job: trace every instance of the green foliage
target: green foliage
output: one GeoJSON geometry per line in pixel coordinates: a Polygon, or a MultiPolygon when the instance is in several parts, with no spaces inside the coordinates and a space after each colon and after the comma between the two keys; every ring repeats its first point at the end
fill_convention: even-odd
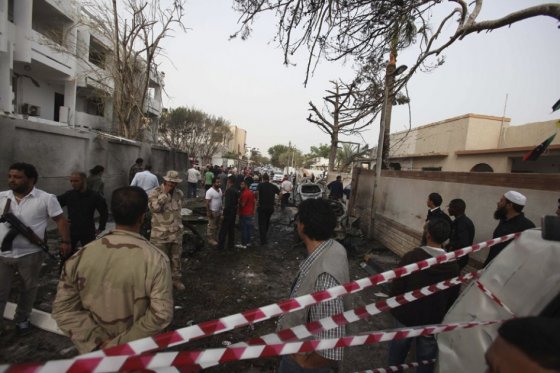
{"type": "Polygon", "coordinates": [[[213,155],[219,151],[224,151],[227,144],[233,136],[230,130],[229,122],[223,118],[212,116],[194,108],[178,107],[170,111],[161,118],[160,133],[160,141],[168,146],[185,151],[190,155],[202,158],[203,162],[207,162],[213,155]]]}
{"type": "Polygon", "coordinates": [[[270,156],[270,162],[273,166],[278,167],[282,167],[284,166],[280,165],[279,158],[281,154],[287,152],[289,148],[285,145],[279,144],[277,144],[268,149],[268,153],[270,156]]]}
{"type": "Polygon", "coordinates": [[[319,146],[311,146],[310,149],[310,153],[306,156],[310,157],[315,158],[317,157],[328,158],[330,150],[330,145],[321,143],[319,146]]]}
{"type": "Polygon", "coordinates": [[[293,165],[297,167],[301,166],[305,158],[300,150],[294,147],[290,147],[280,144],[278,144],[268,149],[268,153],[271,157],[270,158],[270,164],[276,167],[282,168],[293,165]]]}
{"type": "Polygon", "coordinates": [[[341,148],[338,149],[337,154],[336,160],[337,164],[337,168],[339,172],[343,172],[347,171],[355,160],[368,154],[370,150],[367,145],[364,147],[359,149],[356,145],[345,143],[343,143],[341,148]]]}

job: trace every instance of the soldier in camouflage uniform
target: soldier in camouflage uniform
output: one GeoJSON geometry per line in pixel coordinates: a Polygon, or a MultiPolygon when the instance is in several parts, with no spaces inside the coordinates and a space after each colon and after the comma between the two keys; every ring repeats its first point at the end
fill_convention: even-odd
{"type": "Polygon", "coordinates": [[[150,241],[169,256],[171,260],[173,287],[180,291],[186,290],[181,280],[182,275],[181,268],[182,242],[183,228],[181,216],[181,212],[184,196],[182,191],[176,188],[181,181],[178,171],[170,170],[164,177],[164,183],[151,191],[149,195],[149,208],[152,213],[151,226],[151,234],[150,241]]]}
{"type": "Polygon", "coordinates": [[[113,191],[111,208],[116,224],[116,229],[87,245],[66,261],[59,283],[52,314],[61,330],[70,337],[80,353],[86,353],[94,350],[113,346],[160,333],[172,320],[173,310],[172,283],[168,257],[138,233],[145,214],[148,199],[146,193],[139,187],[124,187],[113,191]]]}

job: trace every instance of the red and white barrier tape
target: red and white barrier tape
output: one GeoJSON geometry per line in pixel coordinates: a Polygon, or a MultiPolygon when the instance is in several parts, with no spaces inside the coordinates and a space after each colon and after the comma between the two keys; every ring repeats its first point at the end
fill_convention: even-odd
{"type": "Polygon", "coordinates": [[[219,334],[239,327],[257,323],[287,313],[296,311],[312,305],[344,295],[357,292],[367,288],[388,282],[394,279],[406,276],[417,271],[424,270],[438,264],[451,261],[470,253],[475,252],[487,247],[518,237],[520,233],[514,233],[480,243],[438,256],[391,270],[352,282],[325,290],[291,299],[281,301],[277,303],[214,320],[164,333],[157,336],[140,339],[135,341],[76,357],[78,359],[102,356],[135,355],[150,351],[174,346],[207,336],[219,334]]]}
{"type": "Polygon", "coordinates": [[[510,314],[515,317],[515,315],[508,306],[504,303],[492,292],[488,289],[478,280],[476,280],[476,284],[479,289],[492,300],[503,308],[510,314]]]}
{"type": "Polygon", "coordinates": [[[435,363],[437,359],[433,359],[429,360],[423,360],[418,362],[414,362],[407,364],[403,364],[392,366],[391,366],[384,368],[379,368],[371,370],[360,371],[354,373],[379,373],[398,372],[412,368],[413,368],[426,365],[435,363]]]}
{"type": "Polygon", "coordinates": [[[51,361],[44,365],[36,364],[26,364],[0,367],[0,372],[4,373],[23,372],[27,373],[90,372],[101,373],[106,372],[125,371],[154,370],[170,372],[175,371],[170,369],[159,370],[159,368],[178,367],[177,371],[197,371],[187,366],[203,366],[210,363],[218,362],[222,364],[227,362],[323,350],[327,349],[365,345],[388,341],[442,333],[455,330],[500,323],[504,320],[495,320],[493,321],[479,321],[459,323],[441,324],[374,332],[340,338],[301,341],[267,345],[259,345],[240,347],[232,347],[194,351],[172,352],[167,352],[129,357],[123,356],[99,357],[77,360],[72,359],[51,361]]]}
{"type": "Polygon", "coordinates": [[[317,334],[323,331],[332,329],[371,316],[393,309],[438,292],[463,283],[475,278],[478,272],[475,271],[430,285],[361,307],[305,324],[282,330],[276,333],[269,334],[230,346],[231,347],[237,347],[250,345],[273,344],[305,339],[317,334]]]}
{"type": "MultiPolygon", "coordinates": [[[[451,261],[470,253],[475,252],[498,243],[510,240],[517,237],[520,233],[514,233],[451,252],[379,274],[318,292],[283,301],[256,309],[180,329],[156,336],[141,339],[121,345],[75,357],[71,361],[82,361],[86,364],[80,364],[84,370],[88,362],[97,361],[105,356],[119,358],[124,361],[126,356],[137,355],[148,351],[170,347],[206,336],[218,334],[242,326],[266,320],[282,314],[295,311],[314,304],[332,299],[342,295],[357,292],[363,289],[390,281],[395,278],[403,277],[417,271],[426,269],[438,264],[451,261]]],[[[28,364],[30,371],[35,371],[39,368],[46,367],[49,363],[43,364],[28,364]]],[[[11,367],[6,365],[0,367],[0,373],[11,367]]],[[[93,371],[94,366],[89,370],[81,371],[93,371]]],[[[63,371],[58,368],[57,372],[63,371]]]]}
{"type": "MultiPolygon", "coordinates": [[[[281,330],[276,333],[272,333],[244,342],[234,344],[228,347],[241,347],[251,345],[270,345],[306,339],[323,331],[328,330],[357,321],[361,319],[375,315],[414,301],[463,283],[477,277],[478,273],[475,271],[418,289],[361,307],[305,324],[281,330]]],[[[216,363],[203,365],[199,368],[207,368],[218,364],[216,363]]]]}
{"type": "MultiPolygon", "coordinates": [[[[158,372],[190,372],[188,366],[198,365],[202,366],[213,361],[217,361],[222,364],[227,362],[300,353],[305,353],[335,348],[360,346],[395,340],[442,333],[450,331],[494,324],[503,322],[503,320],[496,320],[492,321],[482,321],[431,325],[412,328],[404,328],[386,331],[381,331],[340,338],[301,341],[270,345],[261,345],[241,347],[231,347],[198,351],[171,352],[152,355],[148,354],[140,356],[136,356],[129,359],[126,366],[121,370],[154,370],[158,372]],[[165,355],[166,366],[176,367],[175,370],[171,369],[159,370],[155,365],[161,363],[153,360],[161,355],[165,355]]],[[[97,370],[94,372],[102,372],[97,370]]]]}

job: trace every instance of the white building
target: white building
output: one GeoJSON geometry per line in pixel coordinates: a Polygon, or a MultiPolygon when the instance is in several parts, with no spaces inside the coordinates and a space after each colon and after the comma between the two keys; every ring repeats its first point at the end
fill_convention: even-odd
{"type": "MultiPolygon", "coordinates": [[[[80,19],[85,16],[78,0],[0,0],[0,113],[41,123],[91,128],[106,131],[112,131],[112,99],[113,81],[104,69],[111,50],[110,43],[101,36],[90,30],[80,19]]],[[[154,71],[151,75],[145,111],[148,117],[154,122],[161,116],[162,106],[163,73],[159,74],[154,71]]]]}

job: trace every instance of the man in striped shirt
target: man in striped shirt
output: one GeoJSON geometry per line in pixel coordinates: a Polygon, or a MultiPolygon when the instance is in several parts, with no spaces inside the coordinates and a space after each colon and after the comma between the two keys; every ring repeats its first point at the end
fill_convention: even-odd
{"type": "MultiPolygon", "coordinates": [[[[349,273],[346,249],[332,238],[336,222],[336,216],[326,201],[321,199],[309,199],[301,203],[296,217],[298,233],[304,243],[307,250],[308,256],[300,266],[299,272],[292,286],[290,297],[293,298],[323,290],[349,282],[349,273]]],[[[307,372],[328,373],[341,362],[343,357],[343,348],[336,348],[327,350],[283,356],[280,363],[279,373],[307,372]]],[[[278,330],[285,329],[341,313],[345,310],[351,308],[347,299],[336,298],[310,307],[302,310],[286,314],[279,321],[278,330]]],[[[332,329],[323,331],[316,335],[316,339],[324,339],[345,337],[346,331],[344,325],[332,329]]]]}

